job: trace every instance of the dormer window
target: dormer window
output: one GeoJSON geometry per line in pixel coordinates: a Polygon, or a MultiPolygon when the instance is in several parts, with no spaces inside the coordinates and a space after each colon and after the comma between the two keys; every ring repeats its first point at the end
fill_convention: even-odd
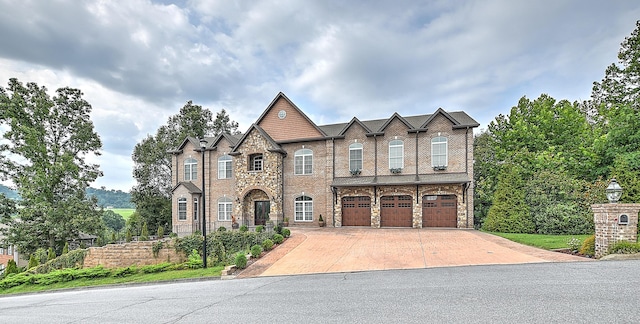
{"type": "Polygon", "coordinates": [[[249,171],[262,171],[263,169],[263,154],[259,153],[257,154],[253,154],[249,156],[249,163],[248,167],[249,171]]]}

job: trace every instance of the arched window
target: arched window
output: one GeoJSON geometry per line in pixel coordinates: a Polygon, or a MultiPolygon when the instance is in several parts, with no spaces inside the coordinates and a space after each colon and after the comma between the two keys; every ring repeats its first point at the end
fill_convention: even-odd
{"type": "Polygon", "coordinates": [[[249,161],[248,170],[251,171],[262,171],[263,169],[263,154],[259,153],[255,154],[251,154],[249,157],[249,161]]]}
{"type": "Polygon", "coordinates": [[[439,136],[432,139],[431,142],[431,158],[433,167],[440,167],[445,168],[448,164],[447,154],[448,152],[448,141],[446,137],[439,136]]]}
{"type": "Polygon", "coordinates": [[[296,198],[295,199],[295,221],[313,221],[313,202],[311,197],[305,196],[301,196],[296,198]]]}
{"type": "Polygon", "coordinates": [[[187,158],[184,162],[184,179],[185,181],[189,181],[196,180],[197,178],[197,160],[196,160],[192,158],[187,158]]]}
{"type": "Polygon", "coordinates": [[[363,166],[363,145],[360,143],[354,143],[349,145],[349,170],[352,172],[358,171],[362,170],[363,166]]]}
{"type": "Polygon", "coordinates": [[[312,173],[313,159],[313,154],[312,150],[308,149],[300,149],[295,152],[294,157],[294,175],[304,175],[312,173]]]}
{"type": "Polygon", "coordinates": [[[389,169],[402,169],[404,166],[404,144],[402,140],[392,140],[389,144],[389,169]]]}
{"type": "Polygon", "coordinates": [[[233,208],[232,203],[232,199],[228,197],[224,197],[219,199],[218,200],[218,220],[221,221],[231,221],[232,219],[232,212],[233,208]]]}
{"type": "Polygon", "coordinates": [[[178,220],[186,220],[187,216],[187,199],[185,198],[179,198],[178,201],[178,220]]]}
{"type": "Polygon", "coordinates": [[[218,178],[221,179],[228,179],[232,177],[232,160],[231,156],[227,155],[224,155],[218,158],[218,178]]]}

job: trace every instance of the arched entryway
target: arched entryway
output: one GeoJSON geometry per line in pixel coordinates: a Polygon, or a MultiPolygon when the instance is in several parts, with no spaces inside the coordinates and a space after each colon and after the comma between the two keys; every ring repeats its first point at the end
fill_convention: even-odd
{"type": "Polygon", "coordinates": [[[268,195],[264,191],[257,189],[255,189],[250,191],[244,196],[242,206],[243,214],[243,218],[253,225],[265,225],[270,218],[271,206],[271,201],[268,195]]]}

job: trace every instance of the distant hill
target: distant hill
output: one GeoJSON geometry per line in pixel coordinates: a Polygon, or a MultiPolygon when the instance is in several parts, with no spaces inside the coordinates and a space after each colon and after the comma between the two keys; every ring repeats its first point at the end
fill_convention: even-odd
{"type": "MultiPolygon", "coordinates": [[[[135,208],[135,205],[131,201],[131,196],[129,193],[118,190],[97,189],[93,188],[88,188],[86,192],[88,196],[95,196],[98,201],[98,205],[103,207],[124,208],[135,208]]],[[[20,198],[19,194],[15,191],[8,187],[4,185],[0,184],[0,192],[9,198],[19,200],[20,198]]]]}

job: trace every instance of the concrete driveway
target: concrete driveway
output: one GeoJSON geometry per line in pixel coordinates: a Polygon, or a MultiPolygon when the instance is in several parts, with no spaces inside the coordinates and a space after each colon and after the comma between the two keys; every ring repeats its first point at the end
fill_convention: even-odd
{"type": "Polygon", "coordinates": [[[291,237],[281,245],[245,269],[238,277],[272,276],[317,273],[346,272],[397,269],[407,269],[471,265],[590,261],[594,260],[561,253],[553,252],[523,245],[489,234],[474,230],[452,229],[396,229],[386,228],[380,229],[349,227],[337,228],[293,228],[291,237]]]}

